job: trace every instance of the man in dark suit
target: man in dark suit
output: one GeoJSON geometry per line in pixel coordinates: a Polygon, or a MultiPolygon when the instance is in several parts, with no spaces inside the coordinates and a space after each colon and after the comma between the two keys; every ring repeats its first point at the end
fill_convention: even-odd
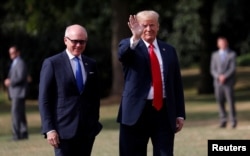
{"type": "Polygon", "coordinates": [[[227,124],[227,113],[225,103],[228,102],[230,109],[230,113],[231,127],[234,128],[237,126],[236,111],[235,107],[234,90],[235,81],[236,63],[236,53],[228,47],[228,42],[226,38],[224,37],[218,37],[217,42],[218,51],[213,52],[211,59],[210,70],[212,75],[214,79],[214,83],[215,95],[219,108],[220,122],[220,126],[221,128],[225,128],[227,124]]]}
{"type": "Polygon", "coordinates": [[[96,62],[92,59],[82,54],[85,49],[87,41],[87,32],[85,28],[76,24],[67,27],[65,33],[64,42],[66,46],[66,50],[58,54],[44,60],[40,74],[39,95],[39,106],[42,124],[42,134],[44,134],[47,139],[48,143],[54,147],[55,153],[56,156],[72,156],[79,155],[90,156],[96,135],[100,132],[102,126],[99,122],[99,115],[100,99],[98,86],[98,76],[96,62]]]}
{"type": "Polygon", "coordinates": [[[11,46],[9,49],[9,54],[12,61],[8,75],[8,77],[4,82],[5,86],[8,87],[8,95],[10,99],[12,104],[11,105],[12,125],[13,140],[15,141],[19,140],[28,139],[28,132],[26,115],[25,106],[25,102],[27,90],[28,80],[27,82],[28,72],[26,64],[20,55],[20,51],[17,46],[11,46]]]}
{"type": "Polygon", "coordinates": [[[119,45],[118,56],[123,66],[125,84],[122,96],[121,103],[117,119],[120,124],[120,156],[146,156],[147,150],[147,145],[150,137],[153,145],[153,156],[173,156],[174,140],[175,133],[179,132],[183,126],[185,118],[185,111],[183,90],[179,64],[175,48],[168,44],[157,39],[157,35],[159,30],[159,24],[158,20],[159,16],[157,12],[149,10],[139,12],[135,15],[130,15],[128,25],[132,33],[132,37],[122,40],[119,45]]]}

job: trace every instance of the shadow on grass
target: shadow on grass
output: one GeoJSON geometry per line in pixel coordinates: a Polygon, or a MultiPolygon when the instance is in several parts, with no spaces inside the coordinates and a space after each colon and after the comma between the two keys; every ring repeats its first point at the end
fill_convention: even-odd
{"type": "MultiPolygon", "coordinates": [[[[189,95],[185,97],[185,101],[188,103],[198,104],[202,103],[203,104],[209,103],[214,104],[216,102],[214,94],[207,94],[203,95],[189,95]]],[[[243,88],[235,90],[235,97],[236,103],[239,102],[249,101],[250,99],[250,88],[246,87],[247,88],[243,88]]]]}
{"type": "Polygon", "coordinates": [[[28,125],[28,129],[30,134],[41,134],[41,127],[40,126],[36,126],[28,125]]]}
{"type": "MultiPolygon", "coordinates": [[[[188,126],[208,126],[209,124],[214,125],[212,124],[217,124],[219,120],[219,115],[217,110],[213,110],[215,111],[211,111],[191,112],[187,113],[187,117],[186,121],[188,126]]],[[[107,130],[118,130],[119,128],[119,123],[116,122],[116,118],[104,118],[106,119],[102,119],[99,121],[103,124],[103,128],[107,130]]],[[[248,121],[249,121],[250,117],[250,110],[239,110],[241,111],[237,111],[237,117],[239,122],[248,121]]]]}
{"type": "MultiPolygon", "coordinates": [[[[198,112],[188,113],[187,115],[187,119],[186,121],[190,127],[192,125],[199,126],[208,126],[210,123],[211,125],[215,123],[217,124],[219,121],[219,115],[217,111],[208,111],[206,112],[198,112]]],[[[250,118],[250,111],[248,110],[239,110],[241,111],[237,111],[237,119],[239,123],[242,122],[248,122],[250,118]]],[[[228,116],[228,122],[230,122],[230,118],[228,116]]]]}
{"type": "MultiPolygon", "coordinates": [[[[213,111],[209,112],[208,111],[206,112],[199,112],[187,113],[187,116],[186,121],[189,122],[195,122],[200,121],[198,122],[206,121],[210,121],[217,120],[219,116],[218,117],[218,113],[217,111],[211,112],[213,111]]],[[[248,118],[241,115],[241,118],[246,118],[244,119],[248,118]]]]}
{"type": "Polygon", "coordinates": [[[110,130],[118,130],[119,128],[119,123],[116,122],[116,118],[104,118],[106,119],[101,119],[100,121],[103,126],[103,129],[110,130]]]}
{"type": "MultiPolygon", "coordinates": [[[[11,105],[9,104],[2,104],[4,105],[0,105],[0,113],[3,114],[7,114],[8,113],[9,114],[11,110],[11,105]]],[[[26,112],[29,113],[34,112],[38,112],[39,110],[37,105],[26,105],[26,112]]]]}
{"type": "Polygon", "coordinates": [[[193,87],[198,85],[199,80],[199,76],[197,75],[184,75],[186,76],[182,76],[183,87],[186,89],[190,89],[193,88],[193,87]]]}
{"type": "Polygon", "coordinates": [[[250,100],[250,95],[249,97],[250,93],[250,88],[248,87],[244,88],[242,88],[235,91],[235,96],[236,102],[239,101],[239,102],[248,101],[250,100]]]}

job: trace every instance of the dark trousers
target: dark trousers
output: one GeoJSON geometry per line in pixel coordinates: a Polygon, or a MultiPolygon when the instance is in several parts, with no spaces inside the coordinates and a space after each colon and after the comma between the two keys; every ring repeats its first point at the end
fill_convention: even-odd
{"type": "Polygon", "coordinates": [[[120,156],[147,156],[147,145],[150,138],[153,146],[153,156],[173,156],[174,137],[174,133],[171,129],[168,119],[168,115],[165,106],[159,111],[155,110],[152,106],[152,101],[147,101],[146,106],[141,116],[136,124],[132,126],[128,126],[120,123],[120,142],[119,146],[120,150],[120,156]]]}
{"type": "Polygon", "coordinates": [[[28,138],[28,134],[27,121],[26,116],[25,103],[25,99],[23,98],[12,98],[11,101],[12,103],[11,108],[12,122],[12,126],[13,140],[29,139],[28,138]]]}
{"type": "Polygon", "coordinates": [[[71,139],[60,139],[60,143],[58,148],[54,148],[55,154],[55,156],[91,156],[92,148],[94,143],[95,137],[91,137],[84,135],[84,132],[80,129],[79,129],[75,137],[71,139]]]}

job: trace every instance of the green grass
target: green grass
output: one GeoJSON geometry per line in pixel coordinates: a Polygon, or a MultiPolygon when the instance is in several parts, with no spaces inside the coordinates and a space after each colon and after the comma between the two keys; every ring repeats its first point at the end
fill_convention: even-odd
{"type": "MultiPolygon", "coordinates": [[[[238,71],[238,81],[236,87],[236,105],[238,116],[239,124],[236,129],[232,129],[229,127],[225,129],[218,129],[218,112],[216,103],[213,95],[196,95],[194,81],[190,81],[188,89],[185,89],[185,93],[187,117],[183,130],[176,134],[175,145],[175,156],[207,156],[207,141],[210,139],[250,139],[250,125],[249,121],[250,117],[250,104],[249,106],[250,85],[249,81],[250,75],[248,72],[250,68],[240,68],[238,71]],[[193,88],[189,86],[193,84],[193,88]]],[[[10,141],[11,135],[10,123],[11,118],[9,113],[10,109],[10,105],[5,93],[0,92],[0,156],[48,156],[53,156],[53,151],[52,147],[48,145],[45,139],[40,134],[40,120],[37,105],[37,101],[27,101],[27,115],[30,134],[29,140],[16,142],[10,141]]],[[[94,156],[118,156],[118,150],[119,126],[116,122],[116,117],[118,109],[119,97],[113,98],[103,99],[100,111],[100,120],[104,127],[100,134],[96,138],[92,154],[94,156]]],[[[183,72],[183,76],[184,80],[188,76],[192,75],[192,77],[197,78],[197,70],[188,70],[183,72]]],[[[148,156],[152,155],[152,149],[150,141],[148,147],[148,156]]]]}

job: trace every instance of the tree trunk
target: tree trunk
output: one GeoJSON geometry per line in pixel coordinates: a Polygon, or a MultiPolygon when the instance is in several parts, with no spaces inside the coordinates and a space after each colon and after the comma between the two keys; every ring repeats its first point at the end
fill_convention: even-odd
{"type": "Polygon", "coordinates": [[[212,77],[210,73],[210,58],[212,50],[213,44],[213,36],[211,32],[211,18],[214,2],[214,0],[203,0],[203,4],[200,10],[200,15],[202,30],[202,39],[201,50],[200,55],[201,53],[200,60],[200,77],[198,87],[198,94],[208,94],[213,93],[213,82],[212,77]]]}
{"type": "Polygon", "coordinates": [[[112,32],[112,40],[111,44],[112,60],[112,82],[111,95],[119,95],[122,93],[123,85],[123,76],[121,63],[119,61],[117,56],[119,55],[117,53],[118,49],[118,45],[121,39],[122,39],[129,36],[129,32],[130,33],[128,28],[127,23],[129,17],[128,8],[127,10],[128,2],[126,1],[121,1],[113,0],[111,1],[112,5],[112,22],[111,26],[112,32]]]}

